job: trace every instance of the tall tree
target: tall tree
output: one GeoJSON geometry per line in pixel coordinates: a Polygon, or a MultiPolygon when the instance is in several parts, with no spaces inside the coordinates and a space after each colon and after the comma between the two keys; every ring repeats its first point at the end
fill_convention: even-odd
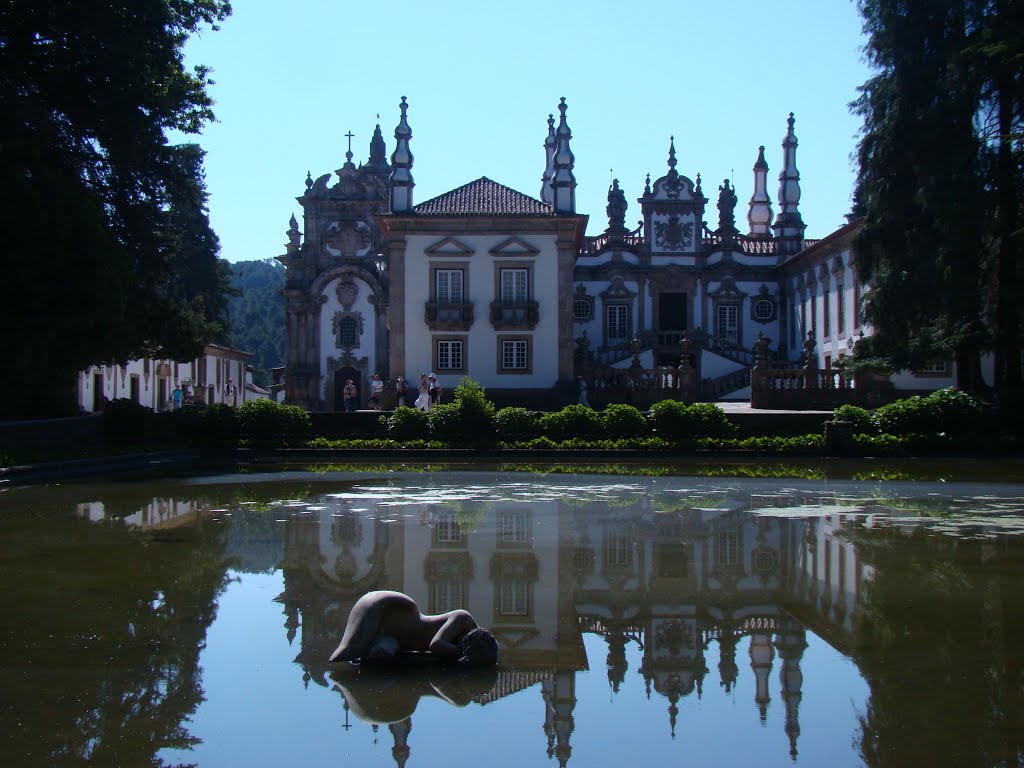
{"type": "Polygon", "coordinates": [[[989,299],[993,308],[996,360],[996,384],[1008,393],[1019,397],[1021,386],[1021,339],[1024,334],[1024,303],[1020,300],[1024,279],[1021,255],[1024,238],[1024,86],[1024,3],[1019,0],[980,0],[978,4],[988,23],[977,24],[976,42],[969,52],[976,57],[975,65],[981,88],[981,107],[978,124],[982,141],[986,149],[985,170],[993,192],[992,210],[993,272],[994,290],[989,299]]]}
{"type": "Polygon", "coordinates": [[[860,166],[855,197],[863,207],[865,222],[853,245],[861,278],[869,282],[864,313],[875,332],[859,353],[887,358],[894,366],[915,368],[934,358],[956,359],[962,388],[978,386],[981,352],[987,340],[983,321],[981,257],[984,239],[984,190],[979,169],[979,143],[974,127],[978,93],[966,60],[968,25],[964,0],[862,0],[859,4],[868,36],[867,59],[879,72],[861,88],[861,95],[852,107],[865,119],[858,152],[860,166]]]}
{"type": "Polygon", "coordinates": [[[115,362],[157,350],[170,357],[191,358],[217,329],[225,308],[215,269],[216,245],[206,217],[199,149],[168,146],[167,131],[195,133],[212,117],[208,70],[185,68],[183,47],[190,34],[225,19],[230,12],[228,0],[114,0],[100,4],[58,0],[0,2],[0,176],[6,196],[0,211],[5,240],[0,298],[5,314],[4,333],[0,335],[0,357],[7,372],[0,417],[51,415],[72,409],[74,372],[96,362],[115,362]],[[179,279],[186,273],[197,278],[192,284],[179,279]]]}
{"type": "Polygon", "coordinates": [[[857,354],[887,358],[895,367],[917,367],[931,358],[956,359],[961,388],[980,388],[980,352],[996,350],[996,385],[1006,392],[1020,389],[1023,281],[1020,261],[1023,199],[1022,108],[1024,101],[1024,6],[1023,0],[859,0],[868,38],[867,59],[878,72],[863,87],[853,109],[864,118],[855,201],[866,222],[854,244],[861,276],[871,282],[864,310],[876,333],[857,354]]]}

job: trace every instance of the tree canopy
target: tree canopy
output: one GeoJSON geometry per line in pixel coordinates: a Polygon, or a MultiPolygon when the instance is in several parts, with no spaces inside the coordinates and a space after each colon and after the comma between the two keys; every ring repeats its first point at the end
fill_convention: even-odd
{"type": "Polygon", "coordinates": [[[858,357],[883,357],[895,367],[916,368],[933,359],[955,359],[962,388],[980,387],[980,354],[996,352],[996,386],[1015,390],[1020,384],[1022,318],[1021,229],[1024,103],[1024,0],[859,0],[867,34],[866,57],[877,72],[865,85],[852,107],[864,120],[858,151],[859,168],[853,212],[866,218],[854,244],[859,277],[870,285],[865,298],[865,315],[875,332],[858,347],[858,357]]]}
{"type": "Polygon", "coordinates": [[[0,4],[0,176],[5,195],[2,217],[6,242],[0,297],[7,319],[0,344],[0,358],[8,371],[0,417],[54,415],[73,408],[74,372],[98,362],[118,362],[148,353],[187,360],[220,331],[226,312],[227,271],[217,261],[218,244],[207,217],[201,150],[195,145],[172,146],[168,132],[196,133],[212,118],[209,73],[204,67],[185,68],[183,49],[189,35],[224,20],[232,10],[226,0],[115,0],[99,4],[60,0],[13,0],[0,4]]]}

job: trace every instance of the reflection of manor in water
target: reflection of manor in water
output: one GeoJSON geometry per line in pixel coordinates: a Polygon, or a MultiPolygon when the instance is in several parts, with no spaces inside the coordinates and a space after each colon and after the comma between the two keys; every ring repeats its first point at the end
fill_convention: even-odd
{"type": "MultiPolygon", "coordinates": [[[[667,727],[675,731],[679,700],[701,692],[709,673],[729,693],[741,672],[736,647],[749,637],[749,666],[756,679],[754,702],[764,720],[773,695],[772,670],[779,667],[778,685],[792,754],[796,753],[806,627],[839,646],[847,643],[866,567],[858,564],[852,545],[835,537],[843,516],[788,518],[750,514],[751,510],[805,503],[803,499],[742,496],[694,498],[683,493],[638,494],[626,504],[584,500],[567,485],[563,498],[415,503],[386,507],[373,493],[329,496],[319,502],[319,512],[285,522],[284,602],[290,641],[301,627],[299,660],[309,679],[328,686],[326,658],[336,645],[352,603],[367,590],[392,589],[406,592],[431,614],[464,606],[497,635],[501,648],[498,684],[483,703],[538,685],[538,720],[548,737],[547,751],[563,766],[570,757],[575,705],[575,672],[589,669],[582,633],[599,633],[607,643],[607,675],[615,693],[627,674],[626,645],[635,641],[643,652],[639,671],[648,689],[668,699],[667,727]],[[718,646],[717,675],[711,672],[713,647],[718,646]],[[389,517],[396,508],[405,518],[389,517]]],[[[407,755],[408,720],[391,725],[398,755],[407,755]]],[[[806,499],[820,508],[821,498],[806,499]]]]}
{"type": "Polygon", "coordinates": [[[209,511],[207,503],[192,497],[182,498],[167,497],[159,495],[140,502],[135,496],[125,500],[124,504],[119,504],[115,501],[103,501],[81,502],[76,505],[77,516],[94,522],[119,519],[123,524],[145,530],[152,530],[176,527],[195,523],[201,516],[209,511]]]}

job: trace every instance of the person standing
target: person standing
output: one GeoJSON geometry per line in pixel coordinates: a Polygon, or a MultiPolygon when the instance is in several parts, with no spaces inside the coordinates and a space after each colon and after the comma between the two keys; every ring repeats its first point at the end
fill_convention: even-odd
{"type": "Polygon", "coordinates": [[[228,379],[224,389],[224,402],[231,407],[236,407],[237,389],[231,378],[228,379]]]}
{"type": "Polygon", "coordinates": [[[578,404],[582,405],[588,408],[590,408],[587,395],[587,384],[585,378],[582,376],[578,376],[578,404]]]}
{"type": "Polygon", "coordinates": [[[421,373],[419,378],[418,387],[418,395],[415,403],[415,407],[424,412],[428,412],[430,408],[430,400],[428,380],[426,374],[421,373]]]}
{"type": "Polygon", "coordinates": [[[440,403],[443,390],[438,382],[434,373],[431,373],[428,378],[428,393],[431,406],[440,403]]]}
{"type": "Polygon", "coordinates": [[[358,395],[357,390],[352,379],[348,379],[344,388],[343,389],[343,401],[345,412],[352,413],[355,411],[355,403],[356,405],[358,395]]]}
{"type": "Polygon", "coordinates": [[[406,404],[407,385],[403,377],[399,376],[396,381],[396,407],[404,407],[406,404]]]}
{"type": "Polygon", "coordinates": [[[370,383],[370,394],[368,404],[374,411],[379,413],[381,410],[381,400],[383,393],[384,385],[379,374],[374,373],[370,383]]]}
{"type": "Polygon", "coordinates": [[[183,392],[180,386],[176,384],[171,395],[171,402],[172,410],[178,410],[181,408],[183,396],[183,392]]]}

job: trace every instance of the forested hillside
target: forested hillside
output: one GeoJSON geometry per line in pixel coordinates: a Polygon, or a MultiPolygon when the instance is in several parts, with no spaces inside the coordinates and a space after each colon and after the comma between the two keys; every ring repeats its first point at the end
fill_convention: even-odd
{"type": "Polygon", "coordinates": [[[256,368],[255,382],[264,387],[269,381],[267,369],[283,365],[285,340],[283,299],[280,294],[284,284],[285,269],[273,259],[236,262],[231,265],[232,271],[231,285],[240,294],[231,298],[228,305],[232,344],[236,348],[253,353],[252,365],[256,368]]]}

